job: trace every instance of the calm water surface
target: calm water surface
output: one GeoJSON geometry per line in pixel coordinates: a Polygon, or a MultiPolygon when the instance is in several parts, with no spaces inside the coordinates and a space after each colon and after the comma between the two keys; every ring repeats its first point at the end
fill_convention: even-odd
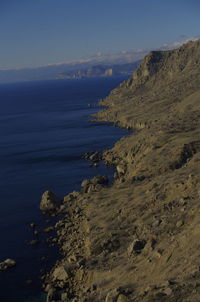
{"type": "Polygon", "coordinates": [[[100,110],[96,107],[88,107],[88,104],[96,104],[100,98],[104,97],[125,78],[118,77],[110,78],[79,80],[64,80],[0,85],[0,165],[1,169],[0,180],[0,262],[7,258],[14,258],[17,262],[17,266],[6,272],[0,272],[0,302],[46,301],[40,290],[40,282],[38,276],[42,273],[41,269],[48,268],[57,256],[56,250],[48,249],[44,235],[39,235],[40,244],[33,246],[27,243],[36,238],[30,226],[31,222],[37,223],[37,231],[48,226],[47,217],[42,216],[38,208],[40,198],[43,192],[48,189],[52,190],[60,197],[74,190],[79,190],[82,179],[92,177],[97,174],[104,174],[111,175],[114,171],[102,165],[97,168],[90,167],[88,162],[82,159],[84,152],[106,149],[110,147],[121,137],[128,133],[107,123],[89,123],[89,115],[100,110]],[[32,280],[31,284],[27,285],[27,280],[32,280]],[[44,256],[48,257],[44,260],[40,260],[44,256]]]}

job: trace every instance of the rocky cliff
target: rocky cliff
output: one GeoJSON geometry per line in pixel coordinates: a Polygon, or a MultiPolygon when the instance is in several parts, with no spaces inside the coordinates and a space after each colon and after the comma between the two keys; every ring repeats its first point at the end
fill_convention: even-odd
{"type": "Polygon", "coordinates": [[[117,302],[123,301],[146,302],[164,301],[177,302],[198,302],[200,295],[200,251],[199,247],[200,231],[200,141],[199,137],[200,129],[200,40],[186,44],[176,51],[152,52],[147,55],[131,79],[123,83],[100,103],[106,108],[95,117],[101,120],[107,120],[136,131],[118,142],[112,149],[104,152],[103,157],[105,162],[116,166],[115,181],[111,187],[98,184],[84,191],[84,184],[81,192],[74,192],[65,197],[60,210],[64,216],[56,225],[57,239],[63,257],[57,263],[45,280],[48,301],[94,301],[117,302]]]}

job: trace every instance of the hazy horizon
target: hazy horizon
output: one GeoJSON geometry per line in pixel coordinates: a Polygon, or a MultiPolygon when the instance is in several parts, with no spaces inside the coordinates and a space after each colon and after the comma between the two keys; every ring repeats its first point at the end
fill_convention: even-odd
{"type": "MultiPolygon", "coordinates": [[[[11,67],[5,68],[1,68],[0,66],[0,71],[18,70],[25,69],[37,69],[46,67],[50,67],[64,65],[74,65],[78,64],[91,63],[96,64],[104,62],[105,64],[106,60],[108,63],[114,61],[118,59],[124,60],[126,63],[126,57],[130,56],[130,62],[133,62],[138,60],[137,56],[138,57],[142,57],[147,53],[152,50],[165,50],[177,48],[191,40],[196,40],[200,38],[200,34],[199,36],[182,39],[177,40],[170,43],[164,43],[164,44],[157,47],[148,48],[144,49],[126,50],[116,53],[103,53],[95,54],[90,57],[82,58],[78,58],[75,60],[59,62],[50,62],[46,64],[44,64],[33,66],[11,67]]],[[[184,37],[179,37],[182,38],[184,37]]],[[[127,60],[128,62],[128,57],[127,60]]]]}
{"type": "Polygon", "coordinates": [[[53,0],[47,0],[30,2],[23,0],[17,2],[13,0],[1,1],[0,8],[0,25],[1,40],[0,69],[32,68],[46,65],[50,65],[77,61],[99,56],[117,54],[129,51],[143,50],[155,48],[178,41],[194,38],[199,36],[200,21],[199,12],[200,5],[198,1],[192,0],[189,3],[185,0],[178,0],[163,2],[156,0],[149,1],[147,0],[112,0],[106,1],[88,0],[84,2],[81,0],[61,0],[56,2],[53,0]]]}

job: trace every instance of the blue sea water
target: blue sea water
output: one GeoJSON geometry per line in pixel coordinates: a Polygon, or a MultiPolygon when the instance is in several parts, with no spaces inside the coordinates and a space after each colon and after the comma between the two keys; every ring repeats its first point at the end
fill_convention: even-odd
{"type": "Polygon", "coordinates": [[[89,104],[96,105],[99,99],[104,97],[126,77],[114,77],[110,78],[102,78],[78,80],[63,80],[0,85],[0,165],[1,169],[0,184],[0,262],[8,258],[15,259],[17,263],[16,267],[5,272],[0,272],[0,301],[11,302],[46,301],[40,289],[40,281],[39,276],[48,268],[58,255],[56,249],[50,249],[47,245],[45,235],[39,235],[40,243],[32,247],[29,243],[35,237],[29,223],[34,222],[38,231],[49,225],[48,217],[43,216],[38,209],[40,197],[45,190],[50,189],[57,195],[61,197],[74,190],[80,189],[80,184],[83,179],[92,177],[98,174],[112,175],[114,169],[106,167],[102,164],[97,168],[90,167],[89,163],[81,157],[85,152],[108,149],[121,137],[127,134],[126,130],[115,127],[108,123],[90,122],[89,115],[98,111],[97,107],[87,105],[89,104]],[[27,284],[27,280],[32,280],[31,284],[27,284]]]}

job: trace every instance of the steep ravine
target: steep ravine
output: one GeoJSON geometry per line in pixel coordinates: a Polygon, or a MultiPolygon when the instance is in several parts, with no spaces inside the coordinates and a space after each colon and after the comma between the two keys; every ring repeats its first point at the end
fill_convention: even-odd
{"type": "Polygon", "coordinates": [[[123,83],[100,103],[107,108],[97,114],[96,119],[111,121],[121,126],[137,129],[137,132],[121,139],[112,149],[104,152],[103,158],[106,163],[116,165],[115,182],[110,188],[94,179],[92,184],[84,181],[82,191],[66,195],[60,209],[64,217],[55,225],[57,236],[56,240],[60,246],[62,257],[44,280],[46,290],[48,294],[47,301],[81,301],[124,302],[128,301],[143,302],[163,301],[178,302],[199,302],[200,291],[200,171],[200,57],[200,40],[183,45],[180,49],[163,52],[152,52],[147,55],[131,79],[123,83]]]}

